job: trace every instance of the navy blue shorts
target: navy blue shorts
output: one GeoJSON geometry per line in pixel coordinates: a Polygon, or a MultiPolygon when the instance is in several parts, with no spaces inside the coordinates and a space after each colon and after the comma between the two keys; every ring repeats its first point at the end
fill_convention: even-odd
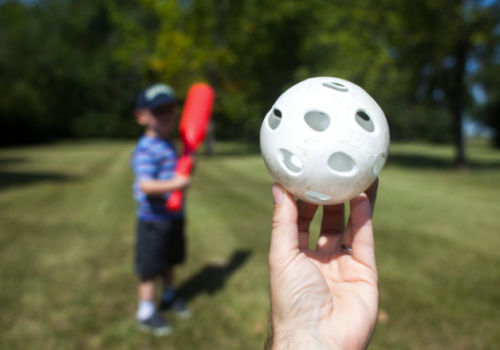
{"type": "Polygon", "coordinates": [[[164,275],[168,267],[183,263],[185,258],[186,244],[184,230],[185,223],[184,219],[177,219],[166,222],[158,222],[138,221],[137,228],[135,270],[141,279],[150,279],[164,275]]]}

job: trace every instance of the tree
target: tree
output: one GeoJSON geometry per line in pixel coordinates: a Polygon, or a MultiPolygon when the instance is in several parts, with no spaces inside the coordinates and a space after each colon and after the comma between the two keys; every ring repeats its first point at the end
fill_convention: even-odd
{"type": "Polygon", "coordinates": [[[399,2],[391,1],[390,8],[401,15],[402,21],[398,31],[393,31],[395,27],[389,28],[388,34],[391,38],[390,45],[396,49],[398,63],[410,67],[413,72],[414,90],[415,96],[419,102],[437,106],[445,104],[452,121],[455,150],[455,163],[458,168],[463,168],[467,165],[462,127],[463,115],[464,111],[472,106],[472,99],[469,94],[471,83],[471,77],[474,72],[466,68],[469,62],[481,62],[482,56],[480,52],[492,39],[494,31],[500,20],[500,4],[494,2],[487,5],[480,1],[472,0],[451,0],[438,2],[432,1],[406,2],[399,2]]]}
{"type": "MultiPolygon", "coordinates": [[[[162,0],[40,0],[29,5],[13,2],[0,3],[0,118],[0,142],[16,142],[11,137],[28,126],[27,139],[49,139],[55,137],[121,137],[134,135],[137,131],[130,114],[136,92],[142,87],[158,80],[173,84],[181,98],[194,81],[209,81],[216,89],[218,97],[214,113],[219,137],[257,139],[262,119],[279,95],[292,85],[311,76],[336,76],[350,80],[365,88],[378,102],[388,116],[392,139],[421,139],[436,142],[455,142],[457,166],[464,167],[466,163],[461,124],[464,111],[470,112],[473,105],[470,89],[482,77],[494,71],[498,42],[499,3],[476,0],[410,1],[384,0],[292,0],[277,2],[261,0],[162,0]]],[[[491,78],[486,88],[493,104],[495,84],[491,78]]]]}
{"type": "MultiPolygon", "coordinates": [[[[111,21],[106,3],[96,0],[75,0],[67,1],[44,0],[28,5],[12,1],[0,4],[0,87],[0,144],[24,143],[44,141],[59,137],[122,137],[136,135],[138,130],[131,115],[135,95],[140,85],[139,77],[143,73],[130,66],[119,65],[110,53],[118,46],[119,34],[118,29],[111,21]]],[[[141,13],[133,1],[120,1],[121,6],[135,6],[136,12],[141,13]]]]}
{"type": "Polygon", "coordinates": [[[490,61],[486,64],[478,75],[478,80],[486,92],[486,102],[475,109],[475,117],[494,129],[493,146],[500,149],[500,63],[497,55],[492,54],[490,61]]]}

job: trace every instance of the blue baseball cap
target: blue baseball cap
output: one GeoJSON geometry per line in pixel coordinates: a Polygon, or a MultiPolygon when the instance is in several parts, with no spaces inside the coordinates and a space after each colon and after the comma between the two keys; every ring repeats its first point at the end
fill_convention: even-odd
{"type": "Polygon", "coordinates": [[[139,93],[136,102],[136,108],[153,109],[157,108],[163,105],[170,104],[176,104],[177,101],[174,89],[170,86],[165,84],[158,83],[150,86],[143,90],[139,93]]]}

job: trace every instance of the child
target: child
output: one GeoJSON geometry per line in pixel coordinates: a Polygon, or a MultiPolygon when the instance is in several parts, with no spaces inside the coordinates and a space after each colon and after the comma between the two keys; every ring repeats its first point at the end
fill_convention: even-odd
{"type": "Polygon", "coordinates": [[[138,123],[145,128],[145,134],[140,138],[132,156],[131,164],[135,174],[135,181],[133,187],[134,196],[138,204],[137,211],[138,218],[135,267],[139,280],[138,292],[139,304],[136,316],[140,329],[148,331],[160,336],[169,334],[172,330],[168,323],[160,314],[155,303],[155,279],[162,277],[164,287],[159,309],[169,308],[182,318],[189,318],[191,314],[183,300],[176,296],[173,286],[174,278],[174,266],[183,262],[185,254],[184,221],[184,210],[174,213],[166,210],[165,203],[171,191],[178,190],[185,190],[190,182],[189,178],[175,175],[177,156],[173,143],[167,138],[175,127],[178,112],[174,89],[167,85],[155,84],[142,91],[137,98],[135,116],[138,123]]]}

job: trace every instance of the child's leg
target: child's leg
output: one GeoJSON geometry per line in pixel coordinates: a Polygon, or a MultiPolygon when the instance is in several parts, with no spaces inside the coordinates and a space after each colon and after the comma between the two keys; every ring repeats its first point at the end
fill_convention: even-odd
{"type": "Polygon", "coordinates": [[[138,294],[139,304],[137,314],[137,318],[142,321],[146,320],[156,312],[155,293],[155,279],[163,275],[163,273],[168,265],[165,257],[168,253],[166,249],[167,245],[167,233],[171,226],[170,222],[157,222],[139,221],[137,231],[136,254],[136,262],[135,271],[139,277],[138,294]]]}
{"type": "Polygon", "coordinates": [[[155,283],[154,279],[141,279],[139,283],[138,292],[138,296],[139,300],[144,301],[150,301],[154,302],[155,292],[155,283]]]}
{"type": "Polygon", "coordinates": [[[149,279],[141,278],[138,287],[138,297],[139,301],[138,310],[136,315],[137,319],[142,321],[146,320],[152,316],[156,312],[155,297],[155,283],[154,279],[149,279]]]}
{"type": "Polygon", "coordinates": [[[158,336],[168,335],[172,331],[170,326],[166,320],[158,313],[154,299],[155,293],[155,278],[143,278],[140,279],[138,288],[139,306],[137,313],[137,317],[139,328],[144,331],[151,332],[158,336]]]}
{"type": "Polygon", "coordinates": [[[167,304],[171,302],[175,299],[175,291],[174,287],[175,271],[173,266],[169,266],[171,267],[168,267],[163,277],[164,289],[163,288],[162,302],[163,304],[167,304]]]}
{"type": "Polygon", "coordinates": [[[162,297],[161,304],[164,306],[170,304],[176,297],[174,286],[175,276],[175,266],[182,263],[185,257],[185,248],[184,225],[184,219],[177,219],[172,221],[171,227],[168,231],[168,242],[167,267],[163,275],[164,291],[162,297]]]}
{"type": "Polygon", "coordinates": [[[185,319],[190,318],[192,314],[190,310],[183,299],[177,296],[174,287],[175,268],[171,265],[166,271],[163,277],[164,281],[164,288],[160,306],[162,308],[168,308],[174,312],[178,318],[185,319]]]}
{"type": "Polygon", "coordinates": [[[174,284],[175,274],[175,270],[174,266],[169,266],[171,267],[168,267],[163,277],[164,285],[166,287],[172,287],[173,289],[174,284]]]}

